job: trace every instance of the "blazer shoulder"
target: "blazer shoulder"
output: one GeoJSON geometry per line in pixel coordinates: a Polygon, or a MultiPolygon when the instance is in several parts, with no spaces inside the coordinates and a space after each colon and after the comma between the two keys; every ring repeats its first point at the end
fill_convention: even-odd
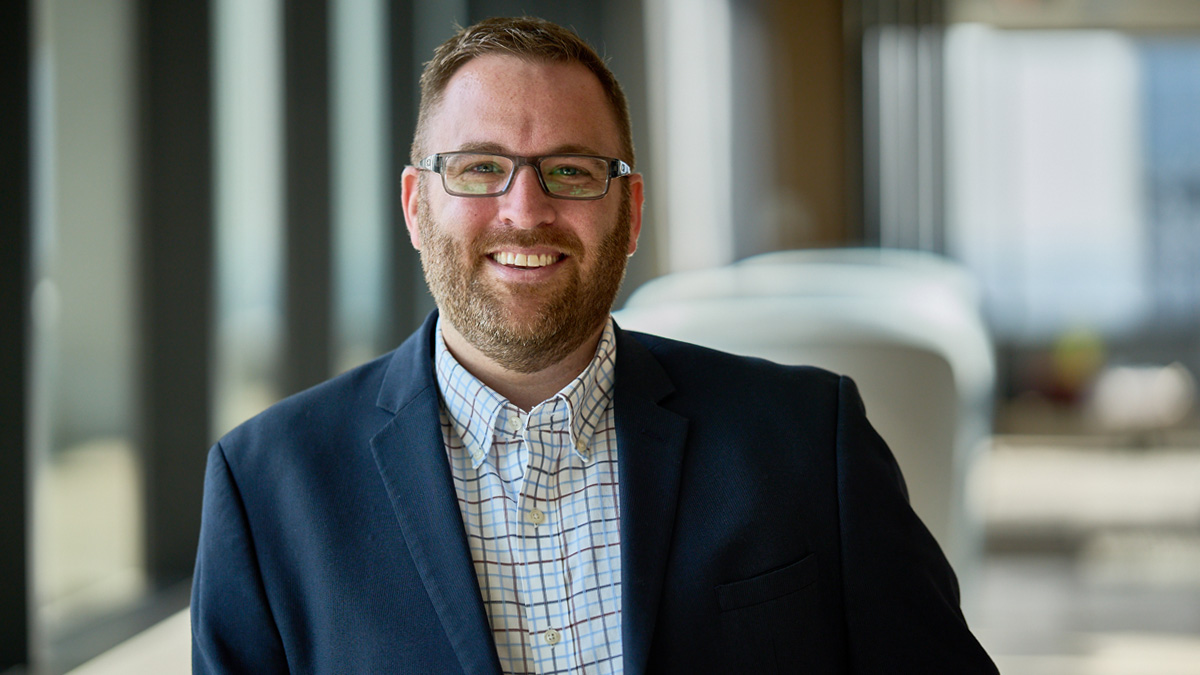
{"type": "Polygon", "coordinates": [[[656,335],[632,331],[624,331],[628,336],[647,350],[677,384],[698,384],[707,380],[711,384],[729,384],[741,382],[757,388],[776,384],[813,390],[837,391],[843,376],[816,366],[782,364],[763,358],[736,354],[656,335]]]}

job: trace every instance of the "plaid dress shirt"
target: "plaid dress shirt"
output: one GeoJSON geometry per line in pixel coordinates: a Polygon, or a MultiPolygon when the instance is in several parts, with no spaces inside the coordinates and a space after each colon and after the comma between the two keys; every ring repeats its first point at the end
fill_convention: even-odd
{"type": "Polygon", "coordinates": [[[610,318],[590,365],[559,393],[525,413],[466,371],[445,348],[440,323],[436,335],[436,375],[441,394],[441,428],[475,569],[502,668],[505,673],[621,673],[621,573],[617,449],[612,399],[616,343],[610,318]]]}

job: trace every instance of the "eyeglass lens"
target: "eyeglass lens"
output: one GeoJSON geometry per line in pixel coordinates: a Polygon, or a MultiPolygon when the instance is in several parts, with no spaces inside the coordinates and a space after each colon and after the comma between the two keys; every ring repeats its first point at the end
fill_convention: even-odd
{"type": "MultiPolygon", "coordinates": [[[[512,159],[500,155],[465,153],[443,155],[442,174],[445,188],[452,194],[469,195],[497,194],[504,191],[513,172],[515,163],[512,159]]],[[[553,195],[571,198],[589,198],[604,195],[608,184],[608,162],[601,158],[564,155],[542,157],[537,167],[540,171],[541,181],[547,191],[553,195]]]]}

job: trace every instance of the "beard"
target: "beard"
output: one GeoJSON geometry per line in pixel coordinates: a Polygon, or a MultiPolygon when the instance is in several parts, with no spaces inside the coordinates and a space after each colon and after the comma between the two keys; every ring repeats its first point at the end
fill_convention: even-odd
{"type": "Polygon", "coordinates": [[[529,229],[495,228],[472,242],[457,241],[447,233],[430,211],[422,185],[418,206],[417,222],[423,244],[420,255],[425,278],[442,316],[473,346],[507,370],[532,374],[563,360],[597,332],[608,316],[624,277],[631,222],[631,205],[628,188],[623,186],[623,200],[614,223],[595,250],[586,250],[576,234],[560,228],[529,229]],[[485,253],[506,248],[547,246],[567,254],[573,262],[565,279],[556,279],[546,284],[514,285],[498,283],[486,276],[484,266],[490,264],[485,253]]]}

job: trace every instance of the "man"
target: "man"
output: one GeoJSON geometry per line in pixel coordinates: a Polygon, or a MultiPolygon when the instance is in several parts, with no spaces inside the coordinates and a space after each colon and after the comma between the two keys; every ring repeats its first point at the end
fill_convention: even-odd
{"type": "Polygon", "coordinates": [[[466,28],[438,49],[425,71],[413,163],[401,176],[406,222],[439,310],[394,353],[289,399],[227,435],[211,451],[192,604],[195,672],[546,673],[990,673],[996,670],[962,621],[953,572],[909,506],[897,465],[867,421],[852,382],[819,370],[785,367],[618,329],[608,314],[641,227],[642,179],[636,174],[626,100],[603,62],[571,32],[538,19],[501,19],[466,28]]]}

